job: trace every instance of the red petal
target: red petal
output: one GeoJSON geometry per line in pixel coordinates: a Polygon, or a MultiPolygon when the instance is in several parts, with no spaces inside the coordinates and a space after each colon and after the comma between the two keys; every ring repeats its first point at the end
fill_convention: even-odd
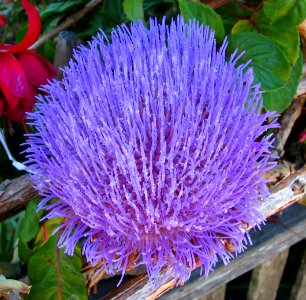
{"type": "MultiPolygon", "coordinates": [[[[0,27],[5,27],[7,25],[7,21],[4,15],[0,14],[0,27]]],[[[0,114],[1,116],[1,112],[0,110],[0,114]]]]}
{"type": "Polygon", "coordinates": [[[4,89],[8,91],[16,97],[21,98],[29,98],[34,97],[32,88],[29,83],[27,79],[24,71],[22,67],[16,58],[12,55],[4,53],[0,53],[0,86],[2,90],[4,89]]]}
{"type": "Polygon", "coordinates": [[[9,110],[7,111],[8,117],[8,119],[14,121],[20,122],[21,121],[25,118],[26,115],[24,114],[27,112],[32,112],[34,108],[35,102],[35,98],[30,99],[22,98],[23,99],[19,99],[19,102],[17,107],[12,110],[7,109],[9,110]]]}
{"type": "Polygon", "coordinates": [[[23,120],[25,116],[25,112],[29,112],[33,110],[35,104],[35,100],[34,96],[35,92],[33,89],[33,97],[29,98],[19,98],[11,94],[8,90],[4,88],[4,90],[2,87],[3,96],[4,94],[5,109],[4,109],[7,114],[9,120],[12,121],[19,121],[23,120]]]}
{"type": "MultiPolygon", "coordinates": [[[[17,44],[13,46],[8,50],[5,52],[10,53],[14,53],[26,50],[28,48],[38,39],[41,29],[41,21],[40,16],[33,4],[32,4],[27,0],[22,0],[22,5],[26,11],[26,12],[28,16],[28,28],[26,34],[20,43],[17,44]]],[[[0,50],[7,50],[1,46],[3,45],[0,45],[0,50]]]]}
{"type": "Polygon", "coordinates": [[[301,132],[298,138],[298,142],[303,143],[305,140],[306,142],[306,130],[302,131],[304,132],[301,132]]]}
{"type": "Polygon", "coordinates": [[[18,53],[15,55],[20,63],[25,73],[30,84],[36,87],[46,84],[48,79],[51,79],[55,77],[57,72],[54,66],[50,63],[44,58],[32,50],[28,50],[23,52],[18,53]]]}
{"type": "Polygon", "coordinates": [[[11,93],[10,92],[5,86],[1,86],[1,90],[4,97],[4,100],[6,108],[11,107],[9,108],[13,109],[18,106],[19,98],[15,96],[11,93]]]}
{"type": "Polygon", "coordinates": [[[7,109],[7,116],[10,121],[14,121],[18,122],[22,121],[25,117],[26,116],[26,112],[30,112],[34,110],[33,109],[35,102],[31,101],[30,103],[31,103],[30,109],[27,105],[28,101],[28,99],[19,99],[19,103],[17,107],[11,109],[9,106],[7,109]]]}
{"type": "Polygon", "coordinates": [[[0,118],[3,113],[3,102],[1,98],[0,101],[0,118]]]}

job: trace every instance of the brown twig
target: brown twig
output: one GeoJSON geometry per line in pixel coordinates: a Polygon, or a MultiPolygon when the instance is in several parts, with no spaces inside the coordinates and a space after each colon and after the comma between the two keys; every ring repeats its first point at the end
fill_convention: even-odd
{"type": "Polygon", "coordinates": [[[92,0],[86,4],[81,10],[70,16],[63,22],[56,27],[55,29],[50,32],[45,34],[35,43],[29,48],[31,49],[36,49],[43,45],[47,40],[54,37],[60,32],[68,28],[76,23],[92,10],[98,5],[104,1],[102,0],[92,0]]]}
{"type": "Polygon", "coordinates": [[[306,195],[306,165],[303,168],[282,180],[276,185],[271,189],[271,194],[268,198],[263,200],[262,204],[259,210],[266,218],[275,214],[279,213],[306,195]]]}
{"type": "Polygon", "coordinates": [[[282,116],[279,120],[281,126],[280,130],[276,133],[275,138],[275,153],[281,157],[283,156],[284,152],[284,147],[289,136],[296,121],[301,114],[302,109],[305,102],[306,96],[306,64],[304,64],[303,69],[302,79],[299,83],[295,98],[290,106],[286,110],[282,115],[282,116]]]}
{"type": "Polygon", "coordinates": [[[306,94],[306,63],[304,63],[303,68],[302,79],[299,84],[298,87],[295,97],[302,96],[300,95],[306,94]]]}
{"type": "Polygon", "coordinates": [[[12,180],[6,180],[0,184],[0,221],[4,219],[13,213],[24,207],[29,201],[34,199],[38,197],[37,191],[32,188],[32,185],[29,179],[29,175],[27,174],[12,180]]]}
{"type": "MultiPolygon", "coordinates": [[[[76,23],[92,10],[98,5],[104,1],[102,0],[92,0],[86,4],[81,10],[74,14],[68,17],[65,21],[58,25],[55,29],[50,32],[45,34],[35,43],[29,48],[31,49],[36,49],[43,45],[47,40],[56,36],[60,32],[65,30],[76,23]]],[[[204,4],[214,9],[218,8],[219,7],[232,1],[233,0],[210,0],[212,1],[208,1],[204,4]]]]}
{"type": "Polygon", "coordinates": [[[281,126],[281,127],[275,136],[275,149],[276,154],[282,157],[284,153],[284,147],[290,134],[295,123],[301,114],[302,108],[304,104],[306,98],[305,95],[301,95],[293,100],[292,104],[289,107],[283,114],[279,121],[281,126]]]}

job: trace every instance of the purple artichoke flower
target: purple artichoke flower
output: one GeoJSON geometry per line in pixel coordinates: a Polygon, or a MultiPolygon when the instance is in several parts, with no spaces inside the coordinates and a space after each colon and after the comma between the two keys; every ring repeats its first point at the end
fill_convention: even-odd
{"type": "Polygon", "coordinates": [[[260,199],[269,193],[261,174],[275,165],[271,151],[273,136],[263,135],[268,129],[277,127],[276,122],[268,123],[266,118],[276,116],[271,111],[261,115],[262,103],[260,85],[253,83],[253,71],[245,63],[238,66],[239,56],[235,53],[226,59],[226,40],[218,50],[212,30],[193,21],[187,24],[179,18],[168,25],[151,20],[149,30],[142,24],[118,27],[112,34],[110,43],[103,32],[86,47],[79,48],[64,73],[63,81],[52,81],[45,88],[47,95],[40,96],[36,111],[30,114],[30,123],[38,130],[29,136],[28,163],[34,174],[32,180],[44,198],[38,208],[47,210],[46,218],[63,217],[59,247],[64,247],[67,254],[72,255],[77,242],[83,240],[82,250],[88,262],[94,265],[101,260],[107,273],[122,272],[139,265],[145,265],[151,282],[156,285],[160,272],[173,277],[177,284],[188,280],[192,269],[199,265],[206,276],[212,270],[219,258],[226,264],[232,256],[228,244],[238,253],[244,250],[250,241],[246,227],[260,225],[264,219],[258,211],[260,199]]]}

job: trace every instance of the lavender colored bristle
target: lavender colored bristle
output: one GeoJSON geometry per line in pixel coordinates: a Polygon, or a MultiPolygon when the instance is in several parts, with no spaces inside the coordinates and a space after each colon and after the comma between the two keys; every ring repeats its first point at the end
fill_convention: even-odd
{"type": "Polygon", "coordinates": [[[186,281],[197,264],[207,276],[220,258],[226,265],[233,255],[227,251],[224,242],[230,240],[238,253],[243,251],[249,242],[246,225],[257,226],[265,219],[258,211],[261,197],[266,197],[269,193],[261,174],[275,166],[271,152],[273,136],[262,135],[269,129],[277,127],[276,121],[268,123],[266,118],[276,116],[271,111],[261,115],[262,101],[260,86],[254,82],[252,69],[245,65],[237,65],[238,56],[234,54],[227,59],[225,53],[227,42],[217,49],[214,33],[195,21],[186,24],[179,18],[168,26],[151,19],[149,29],[142,24],[118,27],[112,34],[111,42],[107,41],[102,32],[89,46],[80,48],[64,72],[63,80],[50,83],[45,87],[46,95],[39,97],[36,111],[30,114],[29,121],[37,130],[28,140],[28,164],[33,172],[32,179],[43,199],[38,207],[47,211],[46,218],[65,217],[60,229],[59,247],[65,247],[67,254],[72,255],[78,240],[84,239],[83,252],[88,262],[94,265],[101,260],[107,273],[124,272],[129,268],[144,264],[153,286],[159,283],[161,270],[178,283],[186,281]]]}

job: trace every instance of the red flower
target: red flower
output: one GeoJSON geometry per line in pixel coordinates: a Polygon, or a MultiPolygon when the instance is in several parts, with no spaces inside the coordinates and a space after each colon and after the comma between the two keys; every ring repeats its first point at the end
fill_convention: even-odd
{"type": "Polygon", "coordinates": [[[4,27],[5,26],[7,25],[7,21],[5,17],[6,16],[4,16],[0,14],[0,26],[4,27]]]}
{"type": "Polygon", "coordinates": [[[304,131],[300,133],[298,140],[298,142],[303,143],[306,141],[306,130],[304,130],[304,131]]]}
{"type": "Polygon", "coordinates": [[[5,112],[9,120],[14,121],[21,121],[25,116],[25,112],[32,111],[35,103],[35,96],[38,91],[38,87],[47,83],[47,80],[55,77],[57,72],[54,66],[33,50],[27,49],[38,39],[41,29],[41,20],[39,14],[33,5],[27,0],[22,0],[22,5],[26,11],[28,16],[28,29],[25,36],[21,42],[15,45],[0,44],[0,116],[5,112]]]}

